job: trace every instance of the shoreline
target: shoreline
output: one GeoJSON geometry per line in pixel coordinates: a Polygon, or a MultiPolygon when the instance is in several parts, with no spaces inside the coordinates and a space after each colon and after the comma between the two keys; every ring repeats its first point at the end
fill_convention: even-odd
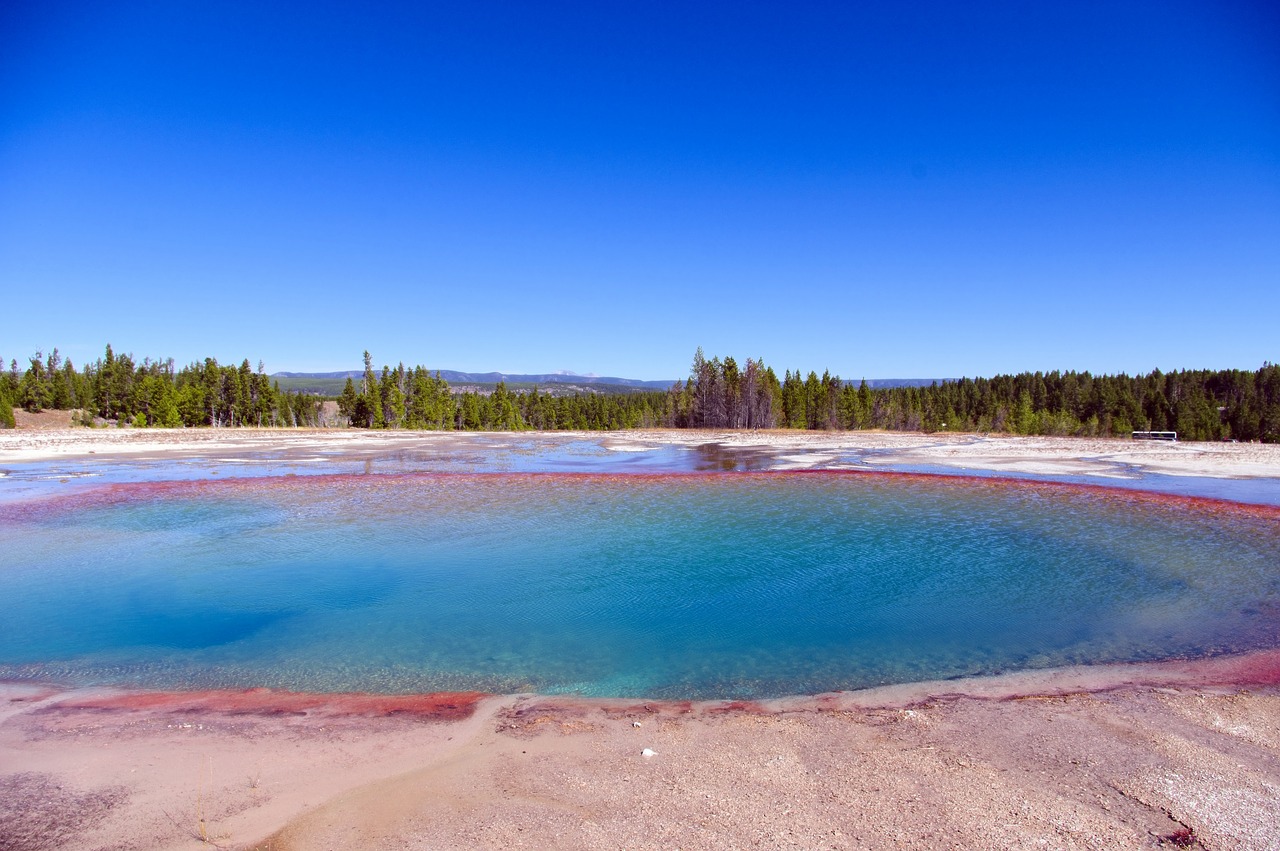
{"type": "Polygon", "coordinates": [[[71,492],[101,484],[170,481],[205,481],[341,474],[478,473],[571,473],[642,474],[843,471],[878,471],[952,477],[1097,485],[1120,491],[1148,492],[1261,506],[1280,506],[1280,444],[1176,444],[1118,439],[1064,438],[882,432],[737,432],[680,430],[617,432],[372,432],[349,429],[309,430],[252,429],[126,430],[59,429],[27,432],[0,432],[0,505],[71,492]]]}
{"type": "Polygon", "coordinates": [[[452,722],[469,717],[485,701],[534,701],[544,704],[596,706],[614,711],[648,711],[653,707],[717,713],[746,708],[770,714],[794,711],[901,708],[943,700],[1010,700],[1101,693],[1129,688],[1280,689],[1280,647],[1238,653],[1152,661],[1088,664],[879,685],[853,690],[749,699],[724,698],[697,699],[591,696],[526,692],[502,694],[475,691],[407,693],[345,692],[313,692],[266,688],[154,689],[107,685],[75,685],[43,680],[0,680],[0,699],[19,704],[37,700],[49,706],[86,711],[117,712],[150,711],[181,714],[206,713],[231,715],[405,717],[452,722]]]}
{"type": "Polygon", "coordinates": [[[656,701],[528,695],[308,695],[284,692],[155,692],[0,683],[0,822],[17,849],[127,847],[182,849],[206,847],[282,849],[407,847],[726,847],[757,843],[846,848],[901,846],[1151,848],[1188,840],[1186,847],[1272,848],[1280,817],[1272,805],[1280,761],[1280,649],[1212,659],[1057,669],[761,701],[656,701]]]}
{"type": "MultiPolygon", "coordinates": [[[[604,475],[624,475],[630,480],[646,482],[705,478],[722,474],[712,470],[610,473],[575,471],[529,471],[502,473],[429,470],[425,471],[357,473],[318,471],[307,476],[273,473],[249,477],[230,475],[207,479],[167,479],[132,481],[83,481],[84,487],[71,492],[48,491],[11,502],[8,510],[16,517],[29,510],[50,511],[71,510],[164,493],[186,493],[210,488],[245,489],[288,482],[299,484],[357,484],[371,475],[388,482],[431,481],[481,481],[493,475],[586,482],[604,475]]],[[[803,469],[765,469],[733,472],[734,477],[745,479],[767,479],[777,477],[866,477],[905,481],[945,481],[956,485],[975,487],[1016,487],[1083,493],[1133,500],[1163,503],[1280,517],[1280,504],[1256,503],[1215,496],[1206,496],[1133,487],[1118,487],[1109,482],[1083,479],[1065,480],[956,472],[945,473],[865,467],[807,467],[803,469]]],[[[4,516],[5,503],[0,502],[0,517],[4,516]]]]}
{"type": "Polygon", "coordinates": [[[90,429],[0,430],[0,463],[22,464],[57,461],[158,460],[177,457],[200,458],[236,463],[235,452],[276,456],[285,461],[298,456],[317,461],[331,460],[334,450],[360,457],[417,449],[440,450],[488,447],[509,448],[513,442],[549,446],[588,441],[620,456],[665,447],[691,448],[711,446],[763,454],[771,469],[801,469],[841,463],[841,454],[852,454],[868,466],[917,465],[1013,474],[1090,476],[1100,478],[1129,478],[1140,472],[1231,479],[1280,478],[1280,444],[1135,441],[1123,438],[1023,436],[993,434],[881,432],[735,431],[660,429],[601,432],[418,432],[345,429],[90,429]]]}

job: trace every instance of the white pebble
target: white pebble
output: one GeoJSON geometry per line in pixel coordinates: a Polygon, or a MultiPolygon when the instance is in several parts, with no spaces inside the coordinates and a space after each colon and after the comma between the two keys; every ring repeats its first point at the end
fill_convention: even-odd
{"type": "Polygon", "coordinates": [[[646,748],[642,750],[641,755],[646,758],[656,756],[657,752],[650,748],[646,748]]]}

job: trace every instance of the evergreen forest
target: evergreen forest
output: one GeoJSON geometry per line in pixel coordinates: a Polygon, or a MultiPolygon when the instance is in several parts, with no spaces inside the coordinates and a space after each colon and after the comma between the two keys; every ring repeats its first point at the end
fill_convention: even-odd
{"type": "Polygon", "coordinates": [[[337,400],[314,394],[281,390],[259,364],[222,365],[212,358],[177,368],[173,359],[156,360],[115,353],[109,344],[101,358],[78,369],[56,350],[31,356],[24,371],[15,358],[0,375],[0,427],[14,427],[14,407],[34,413],[47,409],[74,411],[73,424],[139,427],[312,427],[334,425],[374,429],[474,430],[611,430],[637,428],[787,429],[994,432],[1033,435],[1127,436],[1134,430],[1177,431],[1179,439],[1280,442],[1280,366],[1266,362],[1257,370],[1192,370],[1131,376],[1052,371],[944,381],[925,387],[873,388],[825,373],[786,370],[781,377],[759,359],[707,358],[698,348],[688,378],[664,391],[617,393],[591,392],[559,397],[533,389],[511,392],[501,381],[490,391],[457,391],[423,366],[376,369],[367,351],[360,380],[348,379],[337,400]],[[328,401],[336,401],[336,416],[325,415],[328,401]]]}

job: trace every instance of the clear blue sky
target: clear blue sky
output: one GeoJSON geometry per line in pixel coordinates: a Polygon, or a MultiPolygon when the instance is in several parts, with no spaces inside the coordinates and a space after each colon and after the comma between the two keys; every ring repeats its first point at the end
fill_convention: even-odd
{"type": "Polygon", "coordinates": [[[382,362],[513,372],[569,370],[652,379],[685,376],[694,348],[852,378],[979,375],[1040,369],[1145,372],[1153,368],[1254,368],[1280,357],[1280,16],[1273,4],[1233,2],[1069,3],[435,3],[375,4],[10,1],[0,5],[0,349],[5,362],[56,346],[78,363],[99,357],[106,342],[140,357],[266,361],[268,371],[356,369],[366,347],[382,362]]]}

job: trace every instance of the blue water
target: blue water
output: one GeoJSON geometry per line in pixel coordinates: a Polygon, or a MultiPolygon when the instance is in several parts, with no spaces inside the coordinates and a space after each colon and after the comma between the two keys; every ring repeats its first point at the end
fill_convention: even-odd
{"type": "Polygon", "coordinates": [[[764,697],[1060,665],[1201,655],[1280,645],[1280,526],[1273,512],[1214,508],[1121,493],[1038,484],[917,477],[774,473],[766,475],[386,475],[252,479],[161,486],[118,484],[108,500],[89,497],[0,510],[0,601],[0,678],[178,688],[270,686],[303,690],[402,692],[466,689],[654,697],[764,697]]]}

